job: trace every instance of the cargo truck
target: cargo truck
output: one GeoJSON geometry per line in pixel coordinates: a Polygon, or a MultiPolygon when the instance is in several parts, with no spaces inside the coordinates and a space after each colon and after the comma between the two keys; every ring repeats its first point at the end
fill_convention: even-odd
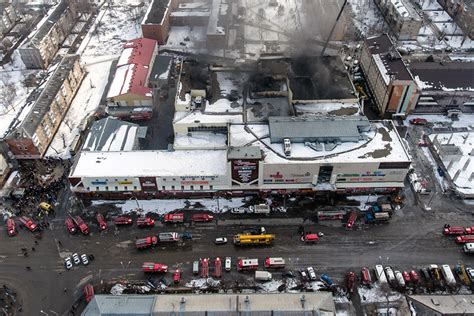
{"type": "Polygon", "coordinates": [[[268,281],[272,280],[272,274],[270,272],[264,271],[255,271],[255,280],[258,281],[268,281]]]}
{"type": "Polygon", "coordinates": [[[207,214],[194,214],[192,217],[192,221],[195,222],[210,222],[214,220],[214,216],[207,214]]]}
{"type": "Polygon", "coordinates": [[[135,243],[137,249],[142,250],[140,249],[145,249],[156,246],[158,242],[158,238],[155,236],[148,236],[148,237],[137,239],[135,243]]]}
{"type": "Polygon", "coordinates": [[[87,235],[89,234],[89,229],[87,225],[80,216],[76,216],[72,218],[75,223],[79,228],[82,234],[87,235]]]}
{"type": "Polygon", "coordinates": [[[164,223],[183,223],[184,221],[184,213],[169,213],[164,215],[163,220],[164,223]]]}

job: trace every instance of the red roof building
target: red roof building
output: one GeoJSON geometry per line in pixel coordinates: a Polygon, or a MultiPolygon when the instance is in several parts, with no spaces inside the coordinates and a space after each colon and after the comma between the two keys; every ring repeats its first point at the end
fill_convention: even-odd
{"type": "Polygon", "coordinates": [[[124,44],[124,48],[118,61],[115,75],[108,92],[107,98],[114,106],[131,106],[140,107],[153,105],[152,90],[147,85],[149,73],[155,57],[157,53],[157,41],[145,38],[138,38],[129,41],[124,44]]]}

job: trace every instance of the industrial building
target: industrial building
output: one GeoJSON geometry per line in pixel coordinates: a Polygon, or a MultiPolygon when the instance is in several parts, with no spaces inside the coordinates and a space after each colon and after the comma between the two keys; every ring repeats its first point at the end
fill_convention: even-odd
{"type": "Polygon", "coordinates": [[[16,159],[33,159],[42,158],[46,152],[70,105],[81,83],[84,76],[84,72],[80,64],[78,55],[67,55],[57,64],[51,69],[52,73],[44,88],[26,116],[7,136],[5,140],[16,159]]]}
{"type": "Polygon", "coordinates": [[[33,34],[27,37],[18,49],[23,62],[28,69],[45,69],[49,66],[59,49],[61,45],[70,33],[75,24],[78,16],[77,1],[67,0],[61,0],[54,8],[52,13],[44,18],[39,24],[33,34]]]}
{"type": "Polygon", "coordinates": [[[381,117],[386,118],[401,116],[403,117],[411,113],[417,104],[420,93],[419,89],[411,73],[402,59],[390,37],[386,34],[367,38],[364,42],[361,53],[360,60],[361,67],[364,73],[376,107],[381,117]]]}
{"type": "Polygon", "coordinates": [[[409,66],[421,91],[421,95],[415,108],[415,113],[431,113],[452,114],[456,112],[470,113],[474,113],[474,63],[470,62],[412,62],[409,66]]]}
{"type": "Polygon", "coordinates": [[[86,316],[116,316],[121,315],[138,316],[181,315],[293,315],[297,316],[312,315],[329,316],[336,315],[335,305],[331,293],[327,292],[313,292],[315,293],[293,294],[198,294],[168,295],[122,295],[118,296],[106,295],[95,295],[81,315],[86,316]]]}
{"type": "Polygon", "coordinates": [[[142,33],[143,37],[150,39],[156,40],[159,45],[163,45],[166,43],[170,26],[170,15],[174,7],[176,7],[177,1],[175,0],[152,0],[145,15],[141,24],[142,33]]]}
{"type": "Polygon", "coordinates": [[[410,1],[404,0],[375,0],[375,1],[391,30],[398,40],[416,40],[423,21],[421,17],[415,9],[410,1]]]}

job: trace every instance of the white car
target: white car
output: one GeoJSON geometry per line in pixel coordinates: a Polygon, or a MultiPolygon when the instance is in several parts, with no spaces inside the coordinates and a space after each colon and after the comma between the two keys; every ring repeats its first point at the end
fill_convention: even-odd
{"type": "Polygon", "coordinates": [[[313,267],[308,267],[307,270],[309,277],[310,281],[311,279],[312,281],[317,279],[316,276],[316,274],[313,267]]]}
{"type": "Polygon", "coordinates": [[[215,239],[215,244],[218,245],[226,244],[227,242],[227,238],[225,237],[219,237],[215,239]]]}
{"type": "Polygon", "coordinates": [[[73,267],[73,265],[70,257],[66,257],[64,261],[66,269],[69,270],[73,267]]]}
{"type": "Polygon", "coordinates": [[[72,258],[74,262],[74,264],[79,265],[81,262],[78,254],[76,253],[75,252],[72,256],[72,258]]]}
{"type": "Polygon", "coordinates": [[[231,257],[226,257],[225,262],[225,269],[226,271],[230,271],[231,269],[231,257]]]}
{"type": "Polygon", "coordinates": [[[246,209],[242,207],[236,207],[231,209],[231,213],[236,214],[241,214],[246,213],[246,209]]]}
{"type": "Polygon", "coordinates": [[[88,265],[89,263],[89,261],[86,254],[82,254],[80,258],[82,262],[84,265],[88,265]]]}
{"type": "Polygon", "coordinates": [[[467,268],[465,268],[465,270],[467,274],[471,281],[472,282],[474,282],[474,269],[473,269],[469,267],[467,268]]]}

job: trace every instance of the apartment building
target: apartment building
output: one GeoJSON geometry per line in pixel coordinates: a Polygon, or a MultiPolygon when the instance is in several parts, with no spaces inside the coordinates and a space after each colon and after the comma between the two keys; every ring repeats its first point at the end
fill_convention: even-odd
{"type": "Polygon", "coordinates": [[[420,95],[419,89],[412,75],[399,54],[390,38],[386,33],[382,35],[371,37],[366,39],[363,45],[360,60],[361,66],[366,78],[367,83],[371,91],[375,105],[381,117],[388,118],[395,116],[405,116],[413,111],[420,95]]]}
{"type": "Polygon", "coordinates": [[[438,2],[461,28],[466,36],[468,36],[472,41],[474,38],[474,1],[470,0],[438,0],[438,2]]]}
{"type": "Polygon", "coordinates": [[[416,40],[420,29],[422,25],[422,19],[410,2],[406,0],[375,0],[375,1],[389,26],[396,37],[400,40],[416,40]]]}
{"type": "Polygon", "coordinates": [[[63,58],[59,65],[57,65],[54,71],[37,100],[28,114],[17,128],[7,136],[6,142],[16,159],[34,159],[41,158],[46,153],[47,149],[63,119],[78,89],[84,76],[84,72],[80,64],[78,55],[68,55],[63,58]]]}
{"type": "Polygon", "coordinates": [[[48,67],[58,51],[62,43],[70,33],[78,17],[77,1],[69,0],[61,0],[54,8],[53,12],[42,20],[37,27],[37,30],[32,34],[22,43],[18,49],[23,62],[28,69],[45,69],[48,67]]]}
{"type": "Polygon", "coordinates": [[[0,33],[5,34],[9,32],[13,27],[19,19],[19,14],[13,5],[10,5],[3,10],[2,15],[0,21],[0,33]]]}

